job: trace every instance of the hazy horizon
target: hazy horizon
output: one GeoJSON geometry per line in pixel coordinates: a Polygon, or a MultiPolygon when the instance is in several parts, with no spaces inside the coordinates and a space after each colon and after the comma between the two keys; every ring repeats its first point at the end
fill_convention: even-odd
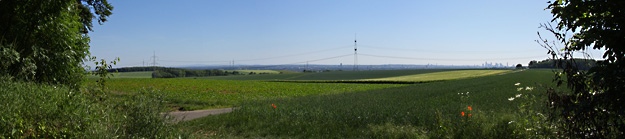
{"type": "MultiPolygon", "coordinates": [[[[548,58],[547,51],[533,41],[539,38],[535,32],[545,30],[538,27],[540,23],[548,23],[552,18],[551,14],[543,9],[547,6],[547,1],[536,0],[526,1],[429,1],[425,2],[415,1],[195,1],[176,2],[158,1],[122,1],[112,0],[111,3],[115,8],[107,23],[93,27],[95,31],[89,34],[91,38],[91,53],[95,56],[109,60],[119,56],[121,60],[116,67],[140,66],[153,62],[152,56],[156,55],[157,66],[209,65],[230,65],[233,60],[236,65],[277,65],[299,63],[320,64],[325,65],[354,64],[354,39],[358,39],[358,65],[410,64],[417,65],[435,64],[444,65],[480,65],[485,62],[519,64],[525,65],[531,60],[542,60],[548,58]]],[[[597,51],[590,51],[593,58],[599,59],[602,54],[597,51]]],[[[542,33],[544,38],[552,38],[550,33],[542,33]]]]}

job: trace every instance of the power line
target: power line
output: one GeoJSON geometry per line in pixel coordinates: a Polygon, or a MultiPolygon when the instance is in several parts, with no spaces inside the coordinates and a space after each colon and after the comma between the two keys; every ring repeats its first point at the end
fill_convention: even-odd
{"type": "Polygon", "coordinates": [[[204,63],[220,63],[224,62],[222,63],[228,62],[232,62],[230,61],[186,61],[170,60],[160,60],[158,61],[167,62],[176,62],[191,63],[195,62],[204,63]]]}
{"type": "Polygon", "coordinates": [[[327,49],[316,51],[304,53],[293,54],[289,55],[278,56],[272,57],[260,58],[250,59],[236,60],[239,61],[254,61],[263,60],[279,58],[289,57],[296,56],[306,55],[311,54],[323,52],[335,50],[342,48],[352,47],[350,46],[340,46],[342,47],[338,47],[327,49]]]}
{"type": "Polygon", "coordinates": [[[419,58],[409,57],[391,56],[385,56],[379,55],[365,54],[361,53],[360,55],[375,57],[390,58],[398,59],[402,59],[421,60],[430,60],[449,61],[477,61],[496,60],[511,60],[524,59],[531,58],[544,57],[544,55],[527,57],[506,58],[488,59],[450,59],[432,58],[419,58]]]}
{"type": "MultiPolygon", "coordinates": [[[[307,55],[312,54],[329,51],[335,50],[343,48],[352,47],[350,46],[340,46],[342,47],[338,47],[327,49],[326,49],[315,51],[310,52],[286,55],[271,57],[259,58],[251,59],[235,60],[240,62],[245,61],[255,61],[272,59],[289,57],[296,56],[307,55]]],[[[191,63],[195,62],[204,63],[221,63],[230,62],[234,63],[234,59],[231,61],[227,61],[221,60],[215,61],[197,60],[162,60],[162,59],[158,61],[169,62],[180,62],[191,63]]]]}
{"type": "Polygon", "coordinates": [[[342,55],[330,57],[318,59],[305,61],[299,62],[297,62],[286,64],[271,65],[265,66],[247,66],[241,68],[264,68],[280,66],[289,65],[301,64],[305,63],[321,61],[326,60],[338,58],[350,56],[354,55],[352,54],[344,54],[346,55],[342,55]]]}
{"type": "Polygon", "coordinates": [[[459,53],[516,53],[524,51],[528,51],[526,50],[501,50],[503,51],[489,50],[472,51],[468,50],[467,51],[457,50],[434,50],[422,49],[406,48],[386,47],[379,47],[366,45],[362,45],[360,46],[365,48],[380,49],[386,50],[401,51],[410,51],[425,52],[444,53],[456,52],[459,53]]]}

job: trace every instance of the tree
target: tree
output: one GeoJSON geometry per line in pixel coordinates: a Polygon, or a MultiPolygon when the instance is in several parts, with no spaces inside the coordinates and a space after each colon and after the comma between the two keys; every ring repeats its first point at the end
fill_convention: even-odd
{"type": "Polygon", "coordinates": [[[537,64],[538,62],[535,60],[533,60],[528,63],[528,67],[531,67],[537,64]]]}
{"type": "Polygon", "coordinates": [[[516,69],[522,69],[523,68],[522,64],[517,64],[516,67],[516,69]]]}
{"type": "Polygon", "coordinates": [[[541,26],[555,35],[556,41],[549,41],[541,37],[539,42],[549,53],[555,61],[554,65],[562,69],[555,76],[555,80],[560,87],[564,82],[569,90],[558,91],[551,87],[548,92],[550,105],[553,110],[551,116],[552,120],[562,129],[564,135],[577,138],[615,138],[622,137],[625,130],[625,85],[625,34],[624,26],[625,24],[625,1],[615,0],[590,1],[585,0],[556,0],[548,4],[554,17],[552,21],[558,22],[555,28],[547,24],[541,26]],[[595,66],[587,70],[578,70],[573,54],[588,49],[597,49],[606,51],[603,56],[605,60],[597,62],[595,66]],[[556,45],[561,43],[565,46],[560,50],[556,45]],[[572,37],[566,36],[572,33],[572,37]]]}
{"type": "Polygon", "coordinates": [[[93,19],[97,19],[100,24],[106,21],[113,8],[106,0],[39,0],[35,1],[15,0],[2,0],[0,3],[0,50],[3,54],[0,58],[3,62],[0,63],[0,74],[4,76],[10,76],[18,79],[49,83],[66,84],[72,86],[77,86],[82,76],[85,72],[83,65],[83,61],[88,59],[89,53],[89,44],[90,39],[87,33],[92,30],[92,23],[93,19]]]}

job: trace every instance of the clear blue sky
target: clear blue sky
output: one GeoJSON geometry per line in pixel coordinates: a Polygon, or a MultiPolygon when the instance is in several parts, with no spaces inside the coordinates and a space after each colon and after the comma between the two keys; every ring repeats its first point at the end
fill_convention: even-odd
{"type": "MultiPolygon", "coordinates": [[[[358,40],[358,64],[376,65],[381,64],[419,64],[460,65],[480,65],[486,61],[513,65],[519,63],[525,65],[531,60],[541,60],[547,58],[546,50],[533,41],[538,38],[536,32],[541,30],[538,24],[549,22],[552,18],[550,12],[543,9],[547,6],[546,0],[472,0],[422,1],[410,0],[400,1],[362,0],[317,0],[313,1],[295,0],[197,0],[174,1],[153,0],[109,0],[115,8],[107,23],[96,25],[91,33],[91,53],[99,58],[112,59],[116,57],[122,58],[117,67],[138,66],[149,63],[155,51],[159,66],[208,65],[229,65],[232,60],[237,64],[258,64],[262,65],[279,64],[287,64],[310,61],[310,64],[350,65],[354,63],[353,49],[355,33],[358,40]]],[[[599,58],[602,54],[594,52],[594,57],[599,58]]]]}

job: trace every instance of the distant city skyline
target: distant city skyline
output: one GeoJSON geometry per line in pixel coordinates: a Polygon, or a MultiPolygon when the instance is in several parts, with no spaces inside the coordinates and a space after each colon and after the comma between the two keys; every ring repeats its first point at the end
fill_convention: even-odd
{"type": "MultiPolygon", "coordinates": [[[[191,0],[182,2],[133,0],[129,1],[112,0],[111,3],[115,8],[107,23],[94,26],[95,31],[89,34],[91,38],[91,53],[95,56],[109,60],[119,56],[121,60],[116,67],[141,66],[154,61],[154,55],[159,66],[218,65],[267,65],[298,64],[354,65],[354,33],[358,36],[358,64],[367,65],[394,64],[406,64],[425,65],[429,64],[450,65],[481,65],[485,62],[519,64],[525,65],[532,60],[542,60],[548,58],[547,51],[539,46],[534,40],[538,39],[536,32],[541,30],[543,37],[552,38],[552,35],[539,28],[539,23],[548,23],[552,18],[549,11],[543,10],[547,5],[547,1],[534,0],[526,1],[501,1],[497,0],[475,1],[456,0],[448,1],[359,1],[355,0],[337,1],[254,1],[250,0],[234,1],[213,1],[191,0]]],[[[600,59],[602,54],[600,51],[589,51],[593,58],[600,59]]]]}

